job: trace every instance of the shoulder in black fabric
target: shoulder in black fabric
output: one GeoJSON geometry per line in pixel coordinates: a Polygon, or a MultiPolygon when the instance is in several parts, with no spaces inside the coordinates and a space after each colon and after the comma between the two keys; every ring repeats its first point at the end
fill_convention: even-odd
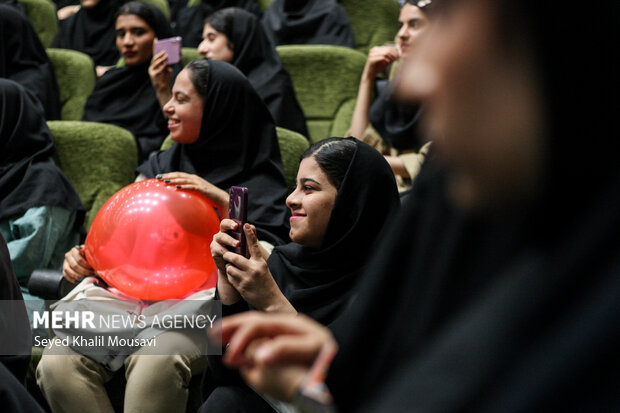
{"type": "Polygon", "coordinates": [[[334,0],[274,0],[265,12],[262,21],[268,34],[276,45],[291,44],[322,44],[335,45],[354,48],[355,44],[353,33],[348,17],[341,5],[334,0]]]}
{"type": "Polygon", "coordinates": [[[38,36],[28,19],[13,7],[0,4],[0,77],[10,79],[19,83],[34,94],[44,107],[46,119],[51,120],[60,119],[61,106],[60,105],[58,88],[52,65],[38,36]]]}
{"type": "Polygon", "coordinates": [[[423,146],[424,142],[419,131],[419,123],[422,117],[423,112],[423,108],[418,105],[409,104],[398,102],[392,99],[392,91],[390,85],[385,85],[378,93],[370,108],[369,119],[372,125],[386,142],[394,148],[398,150],[418,150],[423,146]]]}
{"type": "Polygon", "coordinates": [[[59,21],[59,30],[52,44],[53,47],[77,50],[90,56],[93,60],[94,64],[108,66],[116,64],[119,56],[115,41],[115,16],[118,8],[121,4],[121,0],[101,0],[94,7],[88,8],[83,7],[74,15],[66,19],[59,21]]]}
{"type": "MultiPolygon", "coordinates": [[[[72,211],[85,212],[80,199],[69,181],[52,159],[54,145],[52,137],[46,123],[42,107],[36,98],[28,91],[18,84],[10,80],[0,79],[0,220],[18,216],[24,213],[30,208],[40,206],[60,206],[72,211]]],[[[76,225],[81,225],[79,218],[76,225]]]]}
{"type": "Polygon", "coordinates": [[[239,70],[227,63],[209,60],[209,72],[200,135],[196,142],[189,144],[176,143],[169,149],[153,157],[138,168],[139,172],[151,178],[158,174],[177,171],[195,174],[226,191],[232,185],[249,187],[248,220],[257,227],[259,238],[278,244],[288,238],[288,227],[285,203],[287,188],[274,123],[266,107],[252,86],[239,70]]]}

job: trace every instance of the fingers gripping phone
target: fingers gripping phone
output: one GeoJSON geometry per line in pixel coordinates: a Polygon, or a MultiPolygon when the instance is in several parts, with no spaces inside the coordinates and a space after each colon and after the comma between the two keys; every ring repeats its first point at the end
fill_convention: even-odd
{"type": "Polygon", "coordinates": [[[175,64],[181,61],[181,54],[182,38],[179,36],[158,40],[155,45],[155,55],[165,49],[168,59],[168,64],[171,65],[175,64]]]}
{"type": "Polygon", "coordinates": [[[239,246],[235,248],[231,248],[231,251],[244,256],[249,257],[246,237],[243,228],[244,225],[247,221],[248,188],[244,187],[232,186],[229,191],[229,218],[238,224],[237,229],[229,232],[232,237],[240,241],[239,246]]]}

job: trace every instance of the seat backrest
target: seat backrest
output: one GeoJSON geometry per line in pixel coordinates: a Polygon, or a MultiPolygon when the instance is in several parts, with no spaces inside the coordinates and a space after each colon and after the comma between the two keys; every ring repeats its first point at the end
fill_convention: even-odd
{"type": "Polygon", "coordinates": [[[58,30],[58,23],[56,13],[56,8],[53,2],[49,0],[19,0],[20,3],[23,4],[28,18],[38,35],[44,47],[48,48],[51,44],[58,30]]]}
{"type": "Polygon", "coordinates": [[[398,4],[397,0],[342,0],[342,5],[348,15],[354,34],[357,49],[366,55],[371,47],[383,45],[389,42],[393,42],[398,30],[398,20],[400,8],[398,4]]]}
{"type": "Polygon", "coordinates": [[[96,79],[93,61],[89,56],[84,53],[73,50],[48,48],[47,53],[54,68],[55,76],[58,84],[61,106],[61,120],[81,120],[86,102],[95,87],[96,79]]]}
{"type": "Polygon", "coordinates": [[[197,48],[183,47],[181,50],[181,57],[183,66],[187,65],[190,62],[196,59],[204,58],[203,57],[199,52],[198,54],[197,48]]]}
{"type": "Polygon", "coordinates": [[[361,52],[346,47],[323,45],[284,45],[276,47],[285,68],[291,75],[297,98],[304,112],[311,140],[315,142],[333,136],[343,136],[349,128],[353,113],[360,79],[367,57],[361,52]]]}
{"type": "Polygon", "coordinates": [[[86,208],[85,228],[88,229],[100,207],[117,191],[134,181],[137,164],[137,149],[133,135],[125,129],[112,125],[94,122],[74,121],[47,121],[56,145],[55,160],[70,180],[86,208]]]}
{"type": "Polygon", "coordinates": [[[309,147],[309,142],[304,136],[296,132],[280,127],[276,127],[276,130],[283,164],[289,193],[293,191],[295,187],[297,174],[299,166],[301,154],[309,147]]]}
{"type": "MultiPolygon", "coordinates": [[[[309,142],[303,135],[285,128],[276,127],[276,131],[277,135],[286,179],[289,192],[294,191],[299,162],[300,155],[309,147],[309,142]]],[[[174,142],[169,135],[164,141],[161,146],[160,150],[166,150],[172,146],[174,142]]]]}

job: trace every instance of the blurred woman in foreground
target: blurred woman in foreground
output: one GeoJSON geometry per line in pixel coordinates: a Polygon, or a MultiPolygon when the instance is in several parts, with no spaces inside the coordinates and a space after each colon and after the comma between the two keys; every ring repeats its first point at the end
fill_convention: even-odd
{"type": "Polygon", "coordinates": [[[399,221],[377,253],[349,310],[331,331],[304,318],[253,314],[235,316],[222,322],[223,342],[229,344],[224,360],[238,368],[256,390],[303,404],[310,388],[317,388],[335,342],[339,348],[325,380],[339,411],[617,411],[620,405],[617,393],[620,304],[620,170],[613,141],[618,134],[617,109],[605,102],[618,102],[618,75],[615,24],[620,16],[613,1],[600,2],[596,19],[582,19],[577,27],[570,23],[573,10],[532,1],[457,0],[444,3],[440,16],[400,79],[399,90],[408,100],[421,99],[427,106],[425,124],[434,137],[438,160],[425,164],[399,221]],[[412,84],[412,76],[427,81],[412,84]]]}

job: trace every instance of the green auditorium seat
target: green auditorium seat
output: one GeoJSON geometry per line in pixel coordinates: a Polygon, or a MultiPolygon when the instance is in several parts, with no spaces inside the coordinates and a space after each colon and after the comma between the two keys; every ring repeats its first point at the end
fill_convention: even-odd
{"type": "Polygon", "coordinates": [[[174,142],[169,134],[162,143],[160,150],[164,151],[170,148],[174,143],[174,142]]]}
{"type": "Polygon", "coordinates": [[[311,141],[315,142],[333,136],[343,136],[349,128],[353,113],[360,79],[366,60],[366,55],[358,51],[345,47],[322,45],[284,45],[276,47],[285,68],[291,75],[297,98],[305,114],[311,141]]]}
{"type": "Polygon", "coordinates": [[[48,48],[51,44],[58,30],[58,23],[56,13],[56,8],[53,2],[49,0],[19,0],[20,3],[24,5],[27,16],[38,35],[44,47],[48,48]]]}
{"type": "Polygon", "coordinates": [[[93,61],[88,55],[78,51],[63,49],[58,49],[48,48],[47,53],[53,65],[60,95],[60,101],[62,106],[61,115],[61,120],[81,120],[86,102],[95,87],[96,79],[93,61]]]}
{"type": "Polygon", "coordinates": [[[372,47],[386,44],[393,41],[398,30],[399,6],[397,0],[342,0],[342,4],[349,18],[354,34],[357,49],[366,55],[372,47]]]}
{"type": "Polygon", "coordinates": [[[280,127],[276,127],[280,150],[286,178],[289,193],[295,189],[297,173],[299,165],[300,156],[309,146],[308,140],[302,135],[296,132],[280,127]]]}
{"type": "MultiPolygon", "coordinates": [[[[290,193],[293,189],[294,190],[299,163],[299,159],[304,150],[308,148],[309,144],[306,138],[302,135],[296,132],[280,127],[276,127],[276,131],[277,135],[283,164],[288,188],[290,193]]],[[[174,142],[169,135],[161,145],[161,151],[170,148],[174,142]]]]}
{"type": "Polygon", "coordinates": [[[87,210],[84,227],[88,230],[98,210],[115,192],[134,181],[137,164],[137,151],[133,135],[125,129],[112,125],[94,122],[74,121],[47,121],[48,125],[54,138],[56,149],[55,160],[74,186],[87,210]]]}
{"type": "Polygon", "coordinates": [[[181,50],[182,63],[184,67],[186,65],[190,62],[196,59],[202,58],[203,56],[199,53],[198,52],[196,48],[183,47],[181,50]]]}

